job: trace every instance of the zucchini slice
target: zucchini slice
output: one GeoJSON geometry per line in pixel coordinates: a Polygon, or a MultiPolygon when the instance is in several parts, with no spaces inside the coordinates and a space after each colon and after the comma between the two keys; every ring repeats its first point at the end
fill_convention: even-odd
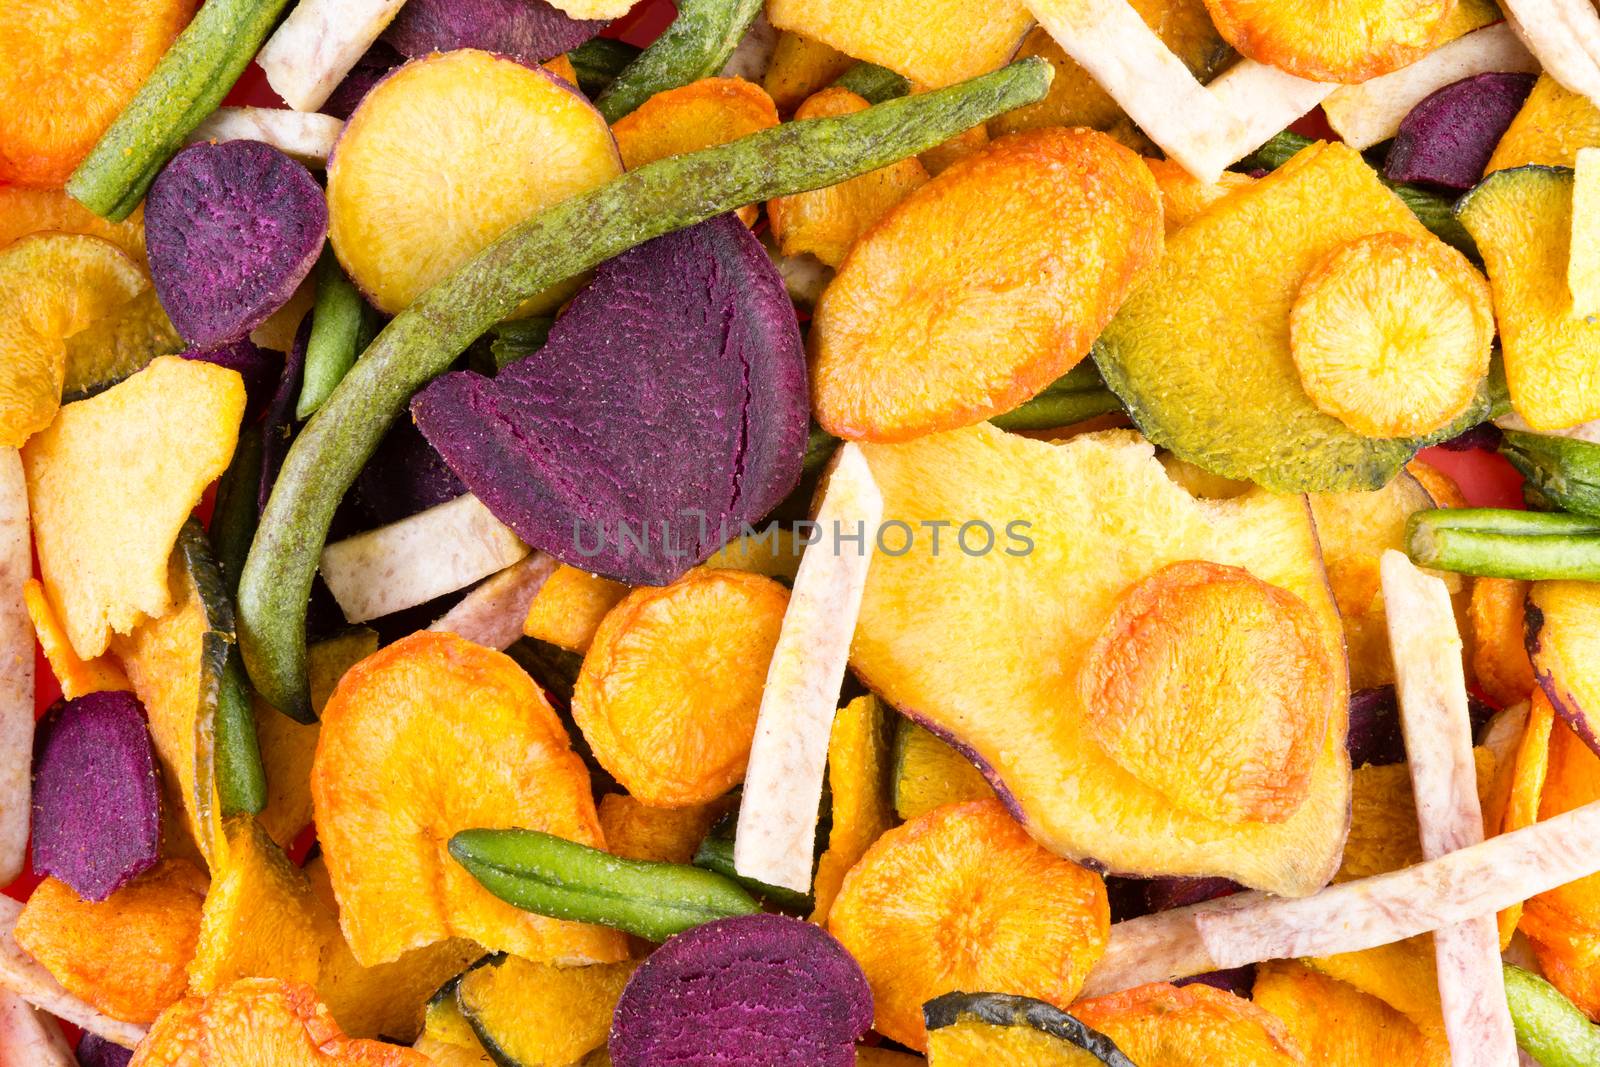
{"type": "Polygon", "coordinates": [[[1014,1067],[1136,1067],[1109,1038],[1052,1005],[1032,998],[996,993],[971,994],[954,992],[930,1000],[923,1008],[928,1035],[928,1060],[930,1067],[974,1067],[1003,1062],[1014,1067]]]}

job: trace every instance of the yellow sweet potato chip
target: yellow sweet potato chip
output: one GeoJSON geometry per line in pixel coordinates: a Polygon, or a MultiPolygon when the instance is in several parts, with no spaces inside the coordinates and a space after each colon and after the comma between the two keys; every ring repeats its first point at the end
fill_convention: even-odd
{"type": "Polygon", "coordinates": [[[1573,302],[1573,315],[1586,318],[1600,315],[1600,148],[1583,148],[1576,153],[1571,235],[1567,274],[1568,286],[1573,302]]]}
{"type": "Polygon", "coordinates": [[[120,223],[109,222],[81,205],[60,188],[33,188],[16,185],[0,186],[0,247],[28,234],[48,231],[89,235],[108,240],[143,267],[146,262],[142,204],[120,223]]]}
{"type": "Polygon", "coordinates": [[[1278,1017],[1308,1062],[1323,1067],[1373,1067],[1380,1064],[1404,1064],[1413,1067],[1449,1067],[1448,1047],[1435,1036],[1426,1035],[1403,1015],[1381,1001],[1346,984],[1291,961],[1272,961],[1258,967],[1252,994],[1253,1003],[1278,1017]]]}
{"type": "Polygon", "coordinates": [[[1486,174],[1530,164],[1572,167],[1575,163],[1578,151],[1587,147],[1600,147],[1600,110],[1583,95],[1567,90],[1548,74],[1542,74],[1516,116],[1499,141],[1486,168],[1486,174]]]}
{"type": "Polygon", "coordinates": [[[587,651],[604,616],[628,594],[628,586],[565,564],[559,564],[543,584],[531,603],[524,629],[526,635],[574,652],[583,653],[587,651]]]}
{"type": "Polygon", "coordinates": [[[814,884],[815,907],[811,917],[813,922],[824,923],[845,876],[878,838],[895,824],[889,793],[888,713],[874,696],[862,696],[851,701],[836,715],[829,740],[828,770],[833,816],[827,848],[819,861],[814,884]]]}
{"type": "Polygon", "coordinates": [[[36,579],[28,579],[23,590],[25,604],[39,643],[66,698],[71,699],[90,693],[107,690],[129,690],[131,686],[125,674],[114,658],[104,655],[85,661],[74,652],[51,607],[40,582],[36,579]]]}

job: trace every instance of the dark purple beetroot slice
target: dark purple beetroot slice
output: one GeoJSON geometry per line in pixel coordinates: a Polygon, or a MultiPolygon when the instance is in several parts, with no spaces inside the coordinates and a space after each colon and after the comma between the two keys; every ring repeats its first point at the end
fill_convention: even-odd
{"type": "Polygon", "coordinates": [[[36,746],[33,789],[33,867],[38,873],[57,877],[85,900],[100,901],[160,860],[160,784],[155,757],[141,704],[130,692],[97,692],[57,705],[40,724],[41,735],[36,746]]]}
{"type": "Polygon", "coordinates": [[[380,38],[367,51],[329,96],[319,111],[347,121],[370,89],[393,69],[405,61],[405,57],[380,38]]]}
{"type": "Polygon", "coordinates": [[[466,487],[428,442],[410,419],[402,418],[391,427],[353,485],[353,497],[367,527],[379,526],[400,520],[456,498],[467,492],[466,487]]]}
{"type": "Polygon", "coordinates": [[[443,375],[414,398],[411,410],[420,430],[472,492],[522,539],[570,564],[633,584],[665,585],[711,554],[745,522],[756,522],[780,502],[799,480],[810,412],[805,365],[796,317],[780,278],[758,242],[731,213],[647,242],[607,262],[555,323],[545,347],[489,379],[467,371],[443,375]]]}
{"type": "Polygon", "coordinates": [[[262,474],[258,494],[258,510],[264,509],[297,429],[294,415],[297,398],[300,393],[311,326],[309,314],[300,324],[292,347],[284,362],[276,390],[267,406],[263,427],[262,474]]]}
{"type": "Polygon", "coordinates": [[[146,237],[151,274],[161,303],[180,335],[194,348],[214,349],[242,338],[285,304],[314,264],[326,237],[328,219],[325,194],[306,168],[273,147],[253,140],[195,144],[176,155],[155,179],[146,201],[146,237]]]}
{"type": "Polygon", "coordinates": [[[85,1033],[77,1046],[76,1055],[80,1067],[127,1067],[132,1058],[132,1050],[123,1048],[96,1035],[85,1033]]]}
{"type": "Polygon", "coordinates": [[[1187,906],[1239,892],[1244,887],[1226,878],[1214,877],[1159,877],[1146,881],[1144,890],[1145,902],[1149,913],[1159,912],[1187,906]]]}
{"type": "Polygon", "coordinates": [[[1199,984],[1211,986],[1247,999],[1250,997],[1256,974],[1256,965],[1250,964],[1241,967],[1208,972],[1176,980],[1173,984],[1179,987],[1192,984],[1199,984]]]}
{"type": "MultiPolygon", "coordinates": [[[[1350,696],[1347,746],[1353,766],[1386,765],[1405,761],[1406,753],[1396,692],[1392,684],[1356,691],[1350,696]]],[[[1475,697],[1469,697],[1469,713],[1475,744],[1494,713],[1494,709],[1475,697]]]]}
{"type": "Polygon", "coordinates": [[[249,425],[261,413],[269,402],[282,373],[285,357],[277,352],[259,347],[247,336],[220,348],[205,350],[190,348],[181,354],[183,358],[208,362],[240,372],[247,392],[247,408],[244,422],[249,425]]]}
{"type": "Polygon", "coordinates": [[[381,38],[403,55],[413,58],[437,51],[473,48],[505,54],[531,62],[543,62],[582,44],[599,34],[607,23],[602,20],[576,20],[542,0],[408,0],[381,38]]]}
{"type": "Polygon", "coordinates": [[[1384,175],[1395,182],[1424,182],[1464,191],[1479,182],[1495,147],[1533,87],[1536,76],[1522,73],[1483,73],[1454,82],[1425,97],[1403,118],[1385,163],[1384,175]]]}
{"type": "Polygon", "coordinates": [[[854,1044],[872,1024],[872,995],[859,965],[833,937],[813,924],[781,915],[759,914],[710,922],[667,940],[631,977],[615,1009],[608,1050],[615,1067],[853,1067],[855,1060],[854,1044]]]}

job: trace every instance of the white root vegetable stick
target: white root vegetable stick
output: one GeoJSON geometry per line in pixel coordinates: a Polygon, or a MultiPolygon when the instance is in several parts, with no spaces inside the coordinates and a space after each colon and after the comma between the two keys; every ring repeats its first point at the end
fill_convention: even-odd
{"type": "Polygon", "coordinates": [[[258,53],[257,59],[272,88],[296,111],[310,112],[318,109],[398,13],[405,0],[301,0],[258,53]]]}
{"type": "Polygon", "coordinates": [[[1106,953],[1089,976],[1083,995],[1098,996],[1154,981],[1162,981],[1274,959],[1324,956],[1376,947],[1496,911],[1600,871],[1600,800],[1544,821],[1397,871],[1334,885],[1306,898],[1281,898],[1251,891],[1114,924],[1106,953]]]}
{"type": "Polygon", "coordinates": [[[1125,0],[1026,0],[1026,6],[1059,46],[1092,76],[1155,143],[1200,181],[1214,183],[1227,166],[1260,143],[1238,148],[1247,139],[1244,121],[1206,89],[1125,0]]]}
{"type": "Polygon", "coordinates": [[[720,72],[721,77],[738,77],[759,83],[767,71],[778,40],[779,32],[768,20],[764,11],[757,15],[720,72]]]}
{"type": "Polygon", "coordinates": [[[19,875],[25,862],[31,804],[31,767],[34,726],[35,677],[34,636],[22,591],[32,572],[27,489],[19,451],[8,447],[0,450],[0,884],[7,884],[19,875]]]}
{"type": "Polygon", "coordinates": [[[543,552],[535,552],[486,580],[430,626],[429,630],[450,632],[482,646],[504,650],[521,638],[531,602],[558,564],[554,558],[543,552]]]}
{"type": "Polygon", "coordinates": [[[344,126],[343,120],[319,113],[252,107],[221,107],[211,114],[188,136],[187,143],[253,140],[269,144],[310,167],[324,166],[344,126]]]}
{"type": "Polygon", "coordinates": [[[744,786],[735,840],[735,870],[741,875],[805,893],[811,887],[817,811],[821,796],[829,738],[884,503],[864,456],[854,443],[842,446],[817,516],[820,539],[808,547],[801,560],[767,676],[744,786]]]}
{"type": "Polygon", "coordinates": [[[0,896],[0,988],[14,993],[35,1007],[123,1047],[132,1048],[145,1036],[146,1027],[110,1018],[64,990],[52,976],[17,944],[12,934],[23,906],[9,897],[0,896]]]}
{"type": "Polygon", "coordinates": [[[77,1062],[60,1029],[54,1019],[34,1008],[19,996],[8,992],[0,992],[0,1067],[77,1067],[77,1062]]]}
{"type": "Polygon", "coordinates": [[[399,521],[329,545],[322,552],[320,571],[349,623],[366,621],[417,605],[462,588],[507,567],[528,555],[530,550],[474,496],[468,494],[399,521]]]}
{"type": "Polygon", "coordinates": [[[1336,84],[1312,81],[1295,76],[1272,66],[1244,58],[1211,81],[1206,88],[1214,99],[1239,118],[1243,132],[1221,152],[1229,165],[1258,148],[1273,136],[1310,111],[1340,87],[1336,84]]]}
{"type": "Polygon", "coordinates": [[[1585,96],[1600,107],[1600,15],[1588,0],[1502,0],[1507,20],[1552,77],[1568,90],[1585,96]]]}
{"type": "MultiPolygon", "coordinates": [[[[1434,859],[1483,841],[1483,823],[1478,794],[1460,636],[1445,582],[1420,571],[1403,553],[1389,549],[1381,559],[1380,572],[1404,738],[1416,807],[1421,847],[1425,859],[1434,859]]],[[[1454,1067],[1516,1067],[1516,1040],[1505,996],[1495,914],[1487,913],[1434,931],[1437,976],[1444,1024],[1454,1067]]]]}
{"type": "Polygon", "coordinates": [[[1322,105],[1330,125],[1350,146],[1362,151],[1395,135],[1403,119],[1416,104],[1435,91],[1469,76],[1492,72],[1538,73],[1540,65],[1509,24],[1502,22],[1471,32],[1447,43],[1401,69],[1356,85],[1339,87],[1322,105]]]}

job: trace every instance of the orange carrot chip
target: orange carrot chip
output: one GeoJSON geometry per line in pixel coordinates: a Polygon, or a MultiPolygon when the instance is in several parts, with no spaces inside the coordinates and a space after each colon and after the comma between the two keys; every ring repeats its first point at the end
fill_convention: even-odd
{"type": "Polygon", "coordinates": [[[1081,1001],[1071,1007],[1072,1014],[1087,1025],[1111,1037],[1136,1064],[1160,1064],[1164,1067],[1211,1067],[1224,1062],[1232,1067],[1299,1067],[1308,1063],[1279,1018],[1234,994],[1202,984],[1179,987],[1156,982],[1108,996],[1081,1001]]]}
{"type": "MultiPolygon", "coordinates": [[[[1533,825],[1537,820],[1549,765],[1550,743],[1555,718],[1553,707],[1542,690],[1535,690],[1530,705],[1529,714],[1512,763],[1504,809],[1500,814],[1498,832],[1506,833],[1533,825]]],[[[1524,905],[1518,904],[1501,912],[1498,917],[1501,948],[1507,947],[1520,921],[1524,905]]]]}
{"type": "Polygon", "coordinates": [[[0,190],[0,247],[28,234],[48,231],[95,236],[111,242],[142,267],[146,266],[142,204],[122,222],[113,223],[101,218],[59,189],[43,189],[20,186],[2,186],[0,190]]]}
{"type": "Polygon", "coordinates": [[[1414,61],[1440,42],[1447,27],[1446,20],[1456,7],[1454,0],[1336,0],[1332,3],[1307,0],[1205,0],[1221,36],[1244,55],[1309,80],[1354,83],[1391,72],[1414,61]]]}
{"type": "MultiPolygon", "coordinates": [[[[1571,968],[1585,971],[1600,965],[1600,875],[1591,875],[1536,896],[1526,902],[1518,928],[1567,962],[1571,968]]],[[[1539,804],[1540,822],[1600,799],[1600,759],[1566,723],[1558,723],[1551,728],[1547,772],[1539,804]]]]}
{"type": "Polygon", "coordinates": [[[828,752],[828,777],[832,802],[832,821],[827,848],[818,862],[814,886],[815,908],[811,917],[813,922],[824,923],[845,876],[878,838],[896,823],[889,791],[889,716],[880,702],[870,695],[854,699],[838,712],[832,727],[828,752]]]}
{"type": "Polygon", "coordinates": [[[1449,1067],[1448,1047],[1435,1036],[1431,1038],[1397,1010],[1343,982],[1325,976],[1293,961],[1274,961],[1259,966],[1252,994],[1253,1003],[1277,1017],[1309,1063],[1325,1067],[1370,1067],[1381,1064],[1404,1064],[1410,1067],[1449,1067]]]}
{"type": "Polygon", "coordinates": [[[526,635],[574,652],[586,653],[605,614],[627,595],[628,586],[560,563],[546,580],[531,603],[523,631],[526,635]]]}

